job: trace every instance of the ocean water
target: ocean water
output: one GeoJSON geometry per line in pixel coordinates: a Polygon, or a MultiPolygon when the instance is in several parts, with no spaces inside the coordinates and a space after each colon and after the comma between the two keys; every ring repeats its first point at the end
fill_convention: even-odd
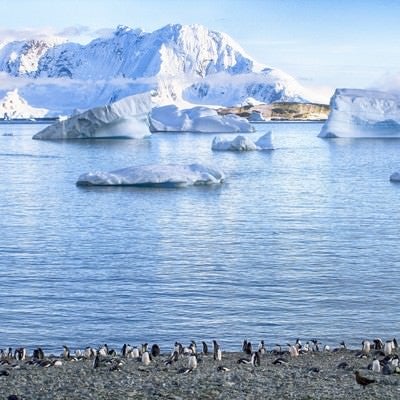
{"type": "Polygon", "coordinates": [[[249,137],[256,138],[268,130],[273,132],[274,151],[237,153],[211,151],[212,134],[175,133],[157,134],[143,140],[35,141],[31,138],[43,125],[0,125],[0,348],[11,346],[43,347],[47,351],[61,352],[63,343],[74,349],[106,343],[118,349],[123,344],[160,343],[162,350],[169,351],[174,343],[217,339],[225,350],[239,350],[244,338],[256,342],[263,338],[268,345],[315,338],[334,347],[343,339],[350,345],[360,346],[361,340],[378,336],[386,339],[398,335],[400,326],[398,283],[399,279],[400,186],[389,182],[389,175],[400,168],[400,139],[321,139],[317,137],[321,127],[320,123],[270,123],[256,125],[257,131],[249,137]],[[150,188],[79,188],[74,184],[81,173],[96,170],[110,170],[147,163],[188,163],[193,162],[212,163],[222,168],[228,177],[221,186],[170,189],[150,188]]]}

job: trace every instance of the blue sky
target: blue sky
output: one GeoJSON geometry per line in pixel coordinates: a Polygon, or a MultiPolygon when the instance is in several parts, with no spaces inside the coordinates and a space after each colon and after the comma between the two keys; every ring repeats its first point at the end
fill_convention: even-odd
{"type": "Polygon", "coordinates": [[[120,24],[151,31],[170,23],[190,24],[195,23],[203,24],[209,28],[225,32],[235,40],[256,60],[289,73],[305,85],[323,87],[367,87],[380,80],[386,74],[396,74],[400,69],[400,1],[391,0],[219,0],[14,0],[0,0],[0,11],[2,18],[0,38],[18,37],[27,30],[60,33],[70,36],[70,40],[85,42],[99,35],[105,29],[113,29],[120,24]]]}

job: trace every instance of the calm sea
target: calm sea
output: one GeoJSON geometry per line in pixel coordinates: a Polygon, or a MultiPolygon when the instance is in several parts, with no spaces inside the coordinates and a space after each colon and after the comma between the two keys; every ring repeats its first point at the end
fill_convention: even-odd
{"type": "Polygon", "coordinates": [[[30,138],[44,125],[0,125],[0,348],[11,346],[43,347],[47,351],[61,351],[64,343],[74,349],[106,343],[119,349],[122,344],[160,343],[162,350],[169,351],[174,343],[217,339],[225,350],[238,350],[244,338],[256,342],[263,338],[268,345],[316,338],[334,347],[342,340],[359,347],[361,340],[378,336],[387,339],[400,334],[399,289],[400,186],[389,182],[389,175],[400,168],[400,140],[382,139],[325,140],[317,137],[321,127],[319,123],[271,123],[256,126],[257,132],[249,136],[256,139],[269,129],[273,132],[274,151],[237,153],[211,151],[212,134],[168,133],[141,140],[34,141],[30,138]],[[96,170],[110,170],[147,163],[191,163],[196,161],[216,164],[225,171],[228,180],[221,186],[171,189],[143,188],[81,188],[74,184],[81,173],[96,170]]]}

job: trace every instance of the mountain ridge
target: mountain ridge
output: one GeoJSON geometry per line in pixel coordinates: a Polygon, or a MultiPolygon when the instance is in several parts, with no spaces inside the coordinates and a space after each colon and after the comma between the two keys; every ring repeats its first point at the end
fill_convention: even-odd
{"type": "Polygon", "coordinates": [[[158,104],[198,105],[227,106],[241,105],[249,96],[261,102],[291,101],[302,102],[315,101],[313,94],[305,89],[291,76],[277,69],[258,63],[243,50],[241,46],[225,33],[210,30],[202,25],[169,24],[150,33],[120,25],[109,38],[96,38],[86,45],[71,42],[32,40],[7,43],[0,50],[0,72],[11,77],[25,80],[18,93],[34,107],[47,108],[50,114],[70,114],[77,109],[85,109],[113,102],[129,95],[151,91],[158,104]]]}

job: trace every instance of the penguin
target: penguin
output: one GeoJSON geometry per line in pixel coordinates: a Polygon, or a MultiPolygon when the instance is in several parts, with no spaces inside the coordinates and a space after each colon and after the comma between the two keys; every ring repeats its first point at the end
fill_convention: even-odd
{"type": "Polygon", "coordinates": [[[387,340],[384,345],[384,349],[383,350],[385,355],[389,355],[392,354],[393,348],[393,341],[391,340],[387,340]]]}
{"type": "Polygon", "coordinates": [[[65,345],[63,345],[63,358],[67,360],[70,358],[70,352],[69,348],[65,345]]]}
{"type": "Polygon", "coordinates": [[[379,372],[377,373],[381,372],[381,366],[379,360],[375,358],[372,363],[372,371],[375,372],[379,372]]]}
{"type": "Polygon", "coordinates": [[[99,353],[97,353],[94,359],[93,364],[93,369],[96,369],[100,367],[100,357],[99,353]]]}
{"type": "Polygon", "coordinates": [[[206,342],[202,341],[203,354],[206,355],[208,355],[208,347],[206,342]]]}
{"type": "Polygon", "coordinates": [[[257,352],[253,352],[252,356],[251,357],[251,363],[253,367],[261,366],[260,365],[260,354],[258,350],[257,352]]]}
{"type": "Polygon", "coordinates": [[[242,347],[242,351],[245,352],[246,352],[247,346],[247,340],[246,338],[243,342],[242,347]]]}
{"type": "Polygon", "coordinates": [[[290,345],[288,342],[287,346],[288,344],[289,352],[291,357],[298,357],[299,353],[297,347],[294,345],[290,345]]]}
{"type": "Polygon", "coordinates": [[[363,340],[362,343],[362,351],[364,354],[368,354],[370,353],[370,349],[371,345],[369,341],[367,340],[363,340]]]}
{"type": "Polygon", "coordinates": [[[132,348],[129,344],[125,344],[122,346],[121,353],[122,357],[127,358],[128,358],[128,357],[132,350],[132,348]]]}
{"type": "Polygon", "coordinates": [[[183,354],[183,347],[181,343],[177,342],[175,342],[174,349],[174,350],[178,351],[179,354],[183,354]]]}
{"type": "Polygon", "coordinates": [[[148,353],[147,348],[146,346],[146,350],[142,353],[141,360],[143,364],[147,366],[148,365],[150,364],[151,360],[149,352],[148,353]]]}
{"type": "Polygon", "coordinates": [[[140,353],[139,349],[135,346],[135,348],[134,346],[131,352],[132,356],[132,358],[138,359],[139,357],[140,359],[140,353]]]}
{"type": "Polygon", "coordinates": [[[278,358],[273,361],[273,365],[281,365],[288,364],[288,360],[287,360],[283,358],[280,357],[278,358]]]}
{"type": "Polygon", "coordinates": [[[179,358],[179,352],[175,350],[174,350],[172,354],[170,356],[165,362],[164,360],[164,365],[168,367],[169,366],[173,364],[171,363],[177,362],[179,358]]]}
{"type": "Polygon", "coordinates": [[[214,360],[219,361],[223,360],[222,359],[222,354],[221,349],[219,345],[216,340],[213,340],[213,356],[214,360]]]}
{"type": "Polygon", "coordinates": [[[397,342],[396,338],[393,338],[392,343],[393,341],[394,350],[397,350],[398,346],[398,342],[397,342]]]}
{"type": "Polygon", "coordinates": [[[99,348],[98,353],[101,354],[99,355],[104,357],[107,356],[109,354],[109,350],[107,344],[105,344],[99,348]]]}
{"type": "Polygon", "coordinates": [[[151,350],[151,354],[153,357],[157,357],[160,356],[160,348],[157,344],[153,344],[151,350]]]}
{"type": "Polygon", "coordinates": [[[26,349],[24,348],[17,348],[14,353],[14,358],[17,360],[22,361],[26,359],[26,349]]]}
{"type": "Polygon", "coordinates": [[[382,374],[385,375],[390,375],[394,372],[393,371],[390,365],[388,364],[384,364],[382,368],[382,374]]]}
{"type": "Polygon", "coordinates": [[[188,366],[188,368],[192,371],[197,368],[197,357],[195,353],[189,355],[188,366]]]}
{"type": "Polygon", "coordinates": [[[262,355],[266,353],[266,348],[264,342],[264,340],[261,340],[258,347],[258,350],[262,355]]]}
{"type": "Polygon", "coordinates": [[[43,360],[44,358],[44,353],[43,351],[40,347],[36,349],[33,352],[33,358],[39,360],[43,360]]]}
{"type": "Polygon", "coordinates": [[[249,342],[248,340],[247,345],[245,349],[245,352],[246,354],[251,355],[252,353],[252,345],[250,341],[249,342]]]}
{"type": "Polygon", "coordinates": [[[375,351],[376,350],[382,350],[383,348],[383,341],[379,338],[377,338],[373,340],[374,344],[375,351]]]}

